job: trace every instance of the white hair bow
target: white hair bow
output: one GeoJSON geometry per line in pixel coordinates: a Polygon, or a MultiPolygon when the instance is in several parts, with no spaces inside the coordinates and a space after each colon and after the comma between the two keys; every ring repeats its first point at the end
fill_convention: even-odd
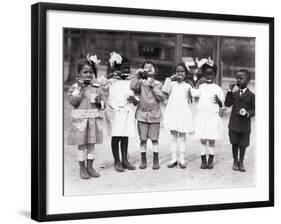
{"type": "Polygon", "coordinates": [[[116,64],[121,64],[122,62],[122,57],[118,54],[116,52],[112,52],[111,51],[110,56],[109,62],[111,67],[113,67],[115,61],[116,64]]]}
{"type": "Polygon", "coordinates": [[[89,62],[93,62],[93,63],[98,64],[102,61],[98,59],[97,56],[98,55],[93,55],[87,54],[87,59],[89,62]]]}
{"type": "Polygon", "coordinates": [[[212,67],[214,66],[214,62],[215,61],[211,60],[210,56],[208,59],[204,58],[199,61],[198,61],[197,65],[198,63],[198,68],[200,68],[205,64],[207,64],[212,67]]]}

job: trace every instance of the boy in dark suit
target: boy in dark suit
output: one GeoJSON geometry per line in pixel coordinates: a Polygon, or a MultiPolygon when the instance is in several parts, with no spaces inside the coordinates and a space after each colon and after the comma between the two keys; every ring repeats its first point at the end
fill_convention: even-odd
{"type": "Polygon", "coordinates": [[[251,78],[250,72],[246,69],[242,69],[237,72],[236,77],[237,82],[234,84],[230,84],[225,100],[225,106],[233,106],[228,126],[229,130],[229,138],[232,145],[233,160],[233,165],[232,169],[236,171],[240,171],[245,172],[246,170],[243,163],[244,158],[246,149],[249,145],[250,141],[251,123],[251,119],[255,114],[255,94],[250,91],[247,86],[251,78]],[[232,91],[235,85],[240,89],[234,92],[232,91]],[[239,152],[239,161],[238,158],[238,150],[239,152]]]}

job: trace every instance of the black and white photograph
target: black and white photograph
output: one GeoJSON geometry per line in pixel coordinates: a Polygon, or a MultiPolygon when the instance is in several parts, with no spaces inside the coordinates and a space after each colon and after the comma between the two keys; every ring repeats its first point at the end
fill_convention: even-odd
{"type": "Polygon", "coordinates": [[[58,220],[171,213],[227,209],[270,206],[274,205],[273,102],[272,94],[273,88],[273,22],[273,18],[166,11],[157,10],[40,3],[32,7],[33,37],[32,59],[33,64],[32,95],[32,116],[36,118],[32,120],[32,216],[35,220],[48,221],[58,220]]]}
{"type": "Polygon", "coordinates": [[[217,188],[234,188],[255,186],[256,171],[255,94],[255,37],[247,37],[209,36],[205,35],[100,30],[64,28],[63,32],[64,112],[64,196],[142,192],[190,190],[217,188]]]}

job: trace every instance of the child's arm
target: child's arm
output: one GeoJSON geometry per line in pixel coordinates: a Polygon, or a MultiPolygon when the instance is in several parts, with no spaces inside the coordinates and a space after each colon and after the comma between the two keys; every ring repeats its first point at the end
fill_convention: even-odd
{"type": "Polygon", "coordinates": [[[166,97],[165,98],[165,94],[162,90],[163,85],[162,84],[161,82],[155,82],[154,80],[154,86],[152,88],[152,92],[158,102],[164,102],[164,101],[166,97]]]}
{"type": "Polygon", "coordinates": [[[67,94],[68,100],[71,105],[75,108],[77,108],[80,104],[82,100],[82,94],[81,87],[77,84],[75,84],[71,86],[67,94]]]}
{"type": "Polygon", "coordinates": [[[225,100],[225,104],[224,102],[225,106],[226,106],[228,107],[233,105],[233,93],[232,91],[235,85],[234,84],[230,84],[229,87],[229,89],[226,95],[225,100]]]}
{"type": "Polygon", "coordinates": [[[215,103],[217,103],[219,106],[221,108],[223,104],[222,103],[222,102],[218,96],[219,95],[215,95],[214,97],[215,103]]]}
{"type": "Polygon", "coordinates": [[[223,90],[222,91],[221,87],[218,95],[215,95],[214,99],[217,104],[218,104],[220,108],[223,106],[224,97],[223,90]]]}
{"type": "Polygon", "coordinates": [[[130,87],[132,91],[134,91],[135,94],[140,94],[141,90],[141,86],[140,81],[141,81],[140,77],[141,79],[139,72],[137,71],[135,75],[135,77],[130,80],[130,87]]]}
{"type": "Polygon", "coordinates": [[[172,81],[171,77],[167,77],[169,78],[166,78],[164,84],[162,88],[162,90],[165,94],[170,95],[172,86],[172,81]]]}
{"type": "Polygon", "coordinates": [[[138,102],[139,102],[136,97],[131,95],[131,96],[128,97],[127,100],[128,103],[131,103],[135,106],[137,106],[138,102]]]}
{"type": "Polygon", "coordinates": [[[255,116],[255,95],[253,94],[251,98],[251,108],[248,112],[248,117],[251,118],[255,116]]]}
{"type": "Polygon", "coordinates": [[[98,90],[98,94],[96,98],[95,99],[95,104],[97,108],[102,110],[105,109],[105,96],[101,88],[98,90]]]}

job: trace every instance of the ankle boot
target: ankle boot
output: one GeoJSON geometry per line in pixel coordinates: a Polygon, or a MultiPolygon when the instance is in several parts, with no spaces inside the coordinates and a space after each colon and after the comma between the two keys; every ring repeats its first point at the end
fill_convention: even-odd
{"type": "Polygon", "coordinates": [[[80,178],[83,179],[89,179],[90,177],[88,174],[85,164],[85,161],[79,161],[80,173],[80,178]]]}
{"type": "Polygon", "coordinates": [[[173,162],[167,165],[168,168],[172,168],[177,166],[178,164],[178,162],[176,161],[174,162],[173,162]]]}
{"type": "Polygon", "coordinates": [[[123,160],[122,163],[123,168],[126,169],[130,170],[134,170],[137,168],[131,164],[128,160],[123,160]]]}
{"type": "Polygon", "coordinates": [[[152,166],[153,170],[158,170],[160,168],[159,161],[159,153],[157,152],[153,152],[153,168],[152,166]]]}
{"type": "Polygon", "coordinates": [[[214,166],[213,161],[214,155],[212,155],[210,154],[208,158],[208,169],[213,169],[214,166]]]}
{"type": "Polygon", "coordinates": [[[133,170],[137,169],[136,168],[136,167],[131,164],[128,160],[128,157],[127,152],[123,152],[122,150],[122,165],[124,169],[133,170]]]}
{"type": "Polygon", "coordinates": [[[201,169],[207,169],[208,168],[207,163],[206,155],[201,155],[201,169]]]}
{"type": "Polygon", "coordinates": [[[93,159],[87,159],[87,171],[90,177],[92,177],[96,178],[100,177],[100,175],[95,169],[94,170],[92,166],[93,164],[93,159]]]}
{"type": "Polygon", "coordinates": [[[145,169],[147,165],[147,163],[146,152],[141,152],[141,162],[139,168],[141,169],[145,169]]]}
{"type": "Polygon", "coordinates": [[[124,170],[122,165],[120,161],[115,161],[114,163],[114,167],[117,172],[123,172],[124,170]]]}
{"type": "Polygon", "coordinates": [[[234,159],[233,162],[232,170],[237,171],[239,171],[239,167],[238,160],[236,159],[234,159]]]}

